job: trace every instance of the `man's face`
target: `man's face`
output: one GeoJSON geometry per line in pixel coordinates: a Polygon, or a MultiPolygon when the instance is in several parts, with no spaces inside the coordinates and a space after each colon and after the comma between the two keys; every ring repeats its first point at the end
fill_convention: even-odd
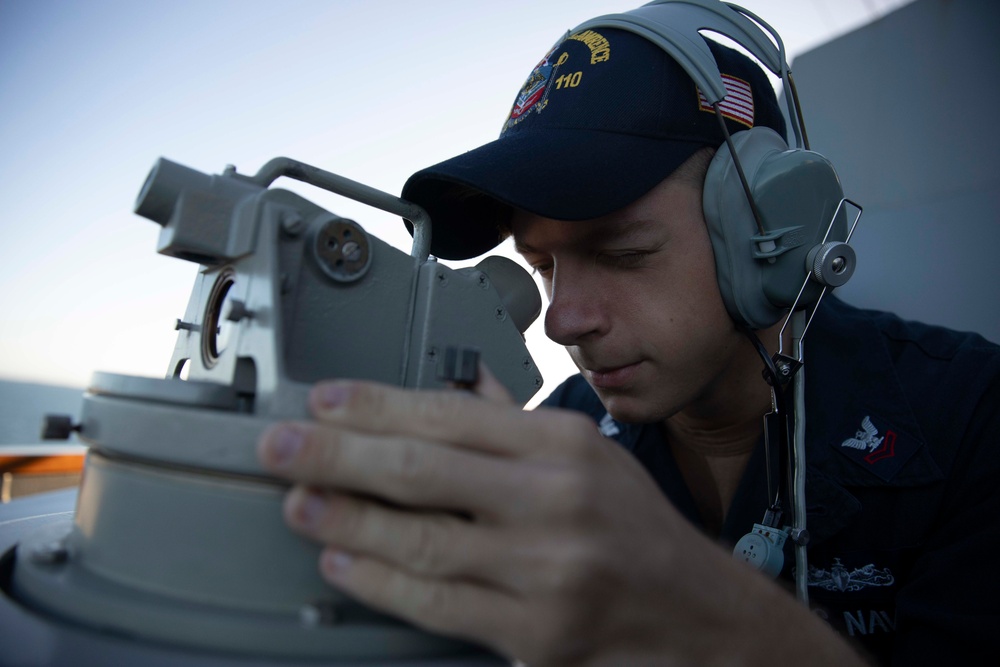
{"type": "Polygon", "coordinates": [[[627,208],[598,219],[571,222],[549,219],[519,211],[512,218],[512,231],[516,248],[541,276],[549,301],[544,323],[547,336],[567,348],[573,360],[614,418],[627,422],[661,421],[686,408],[708,415],[726,407],[719,404],[721,386],[733,382],[734,355],[746,345],[724,308],[715,273],[714,257],[703,216],[700,188],[689,180],[670,177],[627,208]]]}

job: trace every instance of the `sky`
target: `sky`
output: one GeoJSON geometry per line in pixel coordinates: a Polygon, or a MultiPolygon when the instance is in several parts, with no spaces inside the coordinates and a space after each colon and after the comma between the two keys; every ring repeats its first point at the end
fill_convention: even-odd
{"type": "MultiPolygon", "coordinates": [[[[163,377],[176,337],[174,321],[183,315],[198,266],[155,254],[158,226],[131,213],[134,200],[152,165],[161,156],[207,173],[220,173],[228,163],[250,174],[274,156],[288,156],[397,195],[412,172],[495,139],[518,89],[536,62],[566,30],[594,16],[634,9],[638,0],[510,0],[500,3],[451,0],[283,0],[170,0],[0,0],[0,377],[84,387],[94,370],[163,377]]],[[[909,0],[744,0],[741,4],[771,24],[784,38],[789,59],[900,7],[909,0]]],[[[410,238],[396,217],[283,178],[277,183],[338,214],[355,220],[369,232],[408,253],[410,238]]],[[[564,350],[545,340],[539,318],[526,339],[550,390],[574,370],[564,350]]]]}

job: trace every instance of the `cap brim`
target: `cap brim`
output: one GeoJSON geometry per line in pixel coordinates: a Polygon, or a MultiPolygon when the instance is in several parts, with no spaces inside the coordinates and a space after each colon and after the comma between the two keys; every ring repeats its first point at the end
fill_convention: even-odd
{"type": "Polygon", "coordinates": [[[414,173],[403,187],[402,198],[417,204],[427,210],[432,222],[431,254],[446,259],[467,259],[487,252],[502,240],[498,224],[512,207],[548,218],[563,220],[586,220],[609,214],[626,206],[652,189],[705,144],[700,142],[661,139],[599,131],[548,127],[541,131],[514,132],[476,149],[414,173]]]}

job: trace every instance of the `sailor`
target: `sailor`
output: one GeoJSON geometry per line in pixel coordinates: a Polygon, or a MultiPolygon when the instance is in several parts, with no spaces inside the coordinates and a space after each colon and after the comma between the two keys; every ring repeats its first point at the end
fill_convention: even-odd
{"type": "MultiPolygon", "coordinates": [[[[355,598],[435,632],[466,638],[531,665],[806,664],[851,665],[870,659],[886,664],[973,664],[983,659],[997,627],[995,559],[1000,542],[1000,350],[983,339],[848,306],[830,295],[821,302],[805,343],[809,609],[791,591],[796,561],[787,557],[776,581],[733,558],[732,547],[766,511],[769,503],[762,417],[772,409],[772,390],[762,379],[762,357],[731,313],[704,208],[705,177],[726,141],[715,111],[683,67],[647,38],[613,27],[569,34],[544,55],[517,96],[498,140],[412,175],[402,195],[426,208],[435,224],[433,254],[449,260],[480,255],[507,237],[540,276],[548,296],[545,333],[566,348],[579,370],[534,411],[521,411],[484,367],[474,391],[413,391],[336,379],[316,385],[310,397],[314,421],[276,425],[259,441],[260,460],[270,471],[295,483],[284,508],[291,528],[325,545],[319,568],[327,581],[355,598]]],[[[713,42],[710,48],[730,94],[721,109],[728,133],[759,127],[786,136],[773,88],[755,61],[713,42]]],[[[752,329],[770,355],[779,349],[781,320],[752,329]]]]}

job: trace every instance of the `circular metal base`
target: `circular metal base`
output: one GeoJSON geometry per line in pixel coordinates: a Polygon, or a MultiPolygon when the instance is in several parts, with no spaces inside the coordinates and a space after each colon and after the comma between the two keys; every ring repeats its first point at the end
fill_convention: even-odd
{"type": "Polygon", "coordinates": [[[121,590],[92,574],[73,567],[73,553],[61,555],[52,546],[65,543],[64,536],[70,530],[75,496],[73,492],[58,492],[15,501],[0,507],[0,665],[51,667],[64,664],[79,667],[114,664],[142,665],[152,667],[216,667],[297,665],[351,667],[429,667],[433,665],[460,667],[498,666],[509,663],[469,646],[466,654],[455,654],[457,643],[427,635],[405,625],[350,623],[328,625],[311,623],[301,617],[260,614],[240,614],[199,605],[183,604],[148,593],[121,590]],[[181,645],[166,638],[137,637],[97,619],[108,614],[105,604],[117,606],[118,613],[135,614],[167,623],[201,627],[197,632],[211,641],[213,633],[232,633],[245,638],[247,648],[243,653],[181,645]],[[256,635],[283,633],[291,640],[333,647],[338,643],[354,646],[354,655],[330,649],[327,656],[302,657],[267,655],[252,649],[256,635]],[[78,611],[70,617],[36,606],[24,589],[38,585],[60,591],[78,611]],[[438,640],[441,652],[435,655],[431,643],[438,640]],[[409,649],[416,649],[419,655],[405,656],[409,649]]]}

